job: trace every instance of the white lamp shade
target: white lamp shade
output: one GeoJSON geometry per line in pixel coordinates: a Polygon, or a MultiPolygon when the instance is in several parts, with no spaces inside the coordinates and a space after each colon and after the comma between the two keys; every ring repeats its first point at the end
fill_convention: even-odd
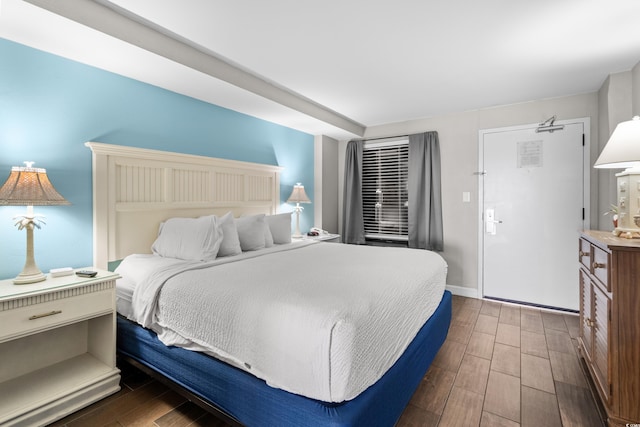
{"type": "Polygon", "coordinates": [[[640,165],[640,117],[636,116],[631,120],[623,122],[618,124],[596,162],[594,168],[629,168],[640,165]]]}

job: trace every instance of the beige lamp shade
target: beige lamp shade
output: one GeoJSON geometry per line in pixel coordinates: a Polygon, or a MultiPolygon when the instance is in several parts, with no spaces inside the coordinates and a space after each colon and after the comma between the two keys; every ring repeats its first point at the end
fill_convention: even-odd
{"type": "Polygon", "coordinates": [[[293,186],[293,190],[291,194],[287,200],[288,203],[312,203],[308,197],[305,192],[304,186],[299,183],[293,186]]]}
{"type": "Polygon", "coordinates": [[[49,180],[45,169],[32,167],[33,162],[24,162],[28,165],[25,167],[12,167],[11,172],[7,180],[0,189],[0,205],[25,206],[64,205],[70,204],[63,196],[58,193],[49,180]]]}
{"type": "Polygon", "coordinates": [[[627,168],[640,166],[640,117],[636,116],[631,120],[619,123],[612,134],[596,162],[594,168],[619,168],[623,169],[627,168]]]}
{"type": "Polygon", "coordinates": [[[41,216],[34,215],[32,206],[61,205],[70,205],[68,201],[56,191],[47,176],[45,169],[31,167],[34,162],[25,162],[26,167],[13,167],[7,180],[0,189],[0,205],[27,206],[27,211],[26,215],[14,217],[19,230],[25,229],[27,234],[26,255],[26,261],[23,270],[14,280],[14,284],[28,284],[46,280],[46,276],[40,271],[35,262],[34,256],[33,235],[34,228],[40,228],[41,216]]]}

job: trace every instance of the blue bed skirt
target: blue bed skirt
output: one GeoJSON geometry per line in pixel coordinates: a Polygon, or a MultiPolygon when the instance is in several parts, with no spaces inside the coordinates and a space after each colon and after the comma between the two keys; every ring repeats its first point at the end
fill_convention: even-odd
{"type": "Polygon", "coordinates": [[[220,409],[247,426],[393,426],[399,418],[423,377],[447,335],[451,319],[451,293],[446,291],[436,311],[423,327],[404,353],[383,377],[353,400],[340,403],[330,403],[314,400],[273,388],[254,376],[204,354],[162,344],[153,332],[118,316],[118,353],[155,371],[220,409]]]}

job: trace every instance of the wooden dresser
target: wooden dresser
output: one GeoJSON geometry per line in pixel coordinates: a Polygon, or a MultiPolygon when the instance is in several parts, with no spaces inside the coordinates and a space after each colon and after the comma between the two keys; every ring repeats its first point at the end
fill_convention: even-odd
{"type": "Polygon", "coordinates": [[[640,423],[640,239],[629,239],[614,237],[611,232],[595,231],[584,231],[579,241],[580,281],[580,350],[585,360],[607,413],[609,426],[622,426],[640,423]]]}

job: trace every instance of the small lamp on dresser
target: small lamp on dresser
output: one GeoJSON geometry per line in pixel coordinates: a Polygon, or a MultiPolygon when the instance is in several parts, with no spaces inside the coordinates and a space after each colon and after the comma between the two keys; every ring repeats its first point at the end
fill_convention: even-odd
{"type": "Polygon", "coordinates": [[[613,232],[616,236],[631,238],[640,238],[640,116],[635,116],[632,120],[619,123],[615,129],[595,164],[595,168],[625,169],[624,171],[616,174],[617,180],[617,193],[618,223],[613,232]]]}
{"type": "Polygon", "coordinates": [[[4,184],[0,189],[0,206],[27,206],[27,211],[25,215],[20,215],[13,218],[19,230],[26,229],[27,236],[26,253],[26,260],[23,270],[14,280],[14,284],[28,284],[43,281],[46,277],[37,266],[34,259],[33,232],[34,228],[40,228],[44,223],[42,215],[34,215],[32,206],[65,205],[71,204],[57,192],[49,180],[45,169],[33,167],[33,162],[25,162],[26,167],[13,167],[9,176],[4,184]]]}
{"type": "Polygon", "coordinates": [[[296,226],[295,233],[292,237],[298,238],[302,237],[300,230],[300,213],[304,208],[299,203],[312,203],[308,197],[305,192],[304,187],[301,183],[297,183],[294,187],[292,192],[288,199],[287,198],[287,203],[296,203],[296,207],[294,209],[296,213],[296,226]]]}

